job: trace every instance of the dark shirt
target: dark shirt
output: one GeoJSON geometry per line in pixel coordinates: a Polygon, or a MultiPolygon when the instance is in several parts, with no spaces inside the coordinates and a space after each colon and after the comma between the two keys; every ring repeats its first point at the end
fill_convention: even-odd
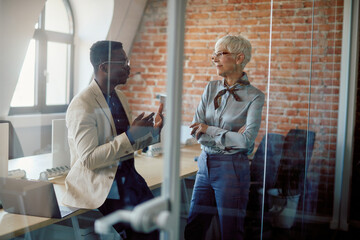
{"type": "MultiPolygon", "coordinates": [[[[115,124],[117,135],[121,134],[127,131],[129,127],[129,122],[127,116],[123,107],[116,93],[117,92],[113,92],[109,95],[103,93],[111,112],[115,124]]],[[[120,199],[117,181],[114,181],[111,188],[107,198],[112,199],[120,199]]],[[[119,167],[121,167],[121,164],[119,164],[119,167]]]]}
{"type": "Polygon", "coordinates": [[[116,129],[118,135],[123,133],[127,131],[129,127],[129,122],[124,109],[116,93],[117,92],[113,92],[109,95],[104,94],[104,96],[107,102],[111,112],[112,116],[113,117],[116,129]]]}

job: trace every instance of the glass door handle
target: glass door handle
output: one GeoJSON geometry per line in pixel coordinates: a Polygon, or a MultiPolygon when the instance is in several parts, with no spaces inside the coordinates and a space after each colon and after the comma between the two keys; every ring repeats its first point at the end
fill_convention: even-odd
{"type": "Polygon", "coordinates": [[[134,230],[140,232],[148,233],[156,229],[168,230],[168,219],[170,214],[169,209],[170,203],[169,199],[160,196],[143,203],[135,207],[132,211],[128,210],[119,210],[108,215],[95,221],[95,231],[100,234],[109,234],[113,225],[120,222],[129,223],[134,230]]]}

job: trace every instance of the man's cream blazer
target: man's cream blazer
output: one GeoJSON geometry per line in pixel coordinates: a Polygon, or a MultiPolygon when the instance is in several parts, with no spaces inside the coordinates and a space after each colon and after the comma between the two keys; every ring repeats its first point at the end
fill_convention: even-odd
{"type": "MultiPolygon", "coordinates": [[[[108,195],[116,173],[118,162],[133,158],[133,152],[137,150],[159,141],[159,136],[155,139],[150,133],[138,140],[132,146],[125,132],[117,136],[113,118],[110,110],[102,92],[97,83],[93,80],[87,88],[80,93],[71,101],[66,114],[66,123],[68,130],[68,139],[71,157],[71,169],[65,180],[66,191],[62,201],[65,205],[81,208],[94,209],[102,205],[108,195]]],[[[132,123],[130,110],[125,96],[118,87],[116,92],[122,104],[130,124],[132,123]]]]}

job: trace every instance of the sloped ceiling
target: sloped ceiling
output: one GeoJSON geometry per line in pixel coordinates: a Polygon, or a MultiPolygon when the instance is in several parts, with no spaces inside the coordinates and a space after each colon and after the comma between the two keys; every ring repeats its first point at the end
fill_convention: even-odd
{"type": "Polygon", "coordinates": [[[109,31],[107,38],[109,40],[114,40],[122,42],[124,47],[125,52],[129,55],[131,50],[132,45],[142,19],[143,14],[148,0],[114,0],[114,10],[112,22],[109,31]]]}

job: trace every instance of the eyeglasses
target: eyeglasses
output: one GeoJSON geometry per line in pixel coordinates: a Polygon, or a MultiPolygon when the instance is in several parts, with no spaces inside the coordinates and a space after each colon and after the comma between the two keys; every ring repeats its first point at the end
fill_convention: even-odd
{"type": "Polygon", "coordinates": [[[213,52],[211,59],[213,60],[211,61],[215,61],[216,58],[219,58],[223,56],[224,55],[233,54],[233,53],[222,51],[214,53],[213,52]]]}
{"type": "Polygon", "coordinates": [[[130,66],[130,60],[126,59],[127,60],[119,61],[106,61],[100,64],[100,65],[105,64],[119,64],[123,66],[130,66]]]}

